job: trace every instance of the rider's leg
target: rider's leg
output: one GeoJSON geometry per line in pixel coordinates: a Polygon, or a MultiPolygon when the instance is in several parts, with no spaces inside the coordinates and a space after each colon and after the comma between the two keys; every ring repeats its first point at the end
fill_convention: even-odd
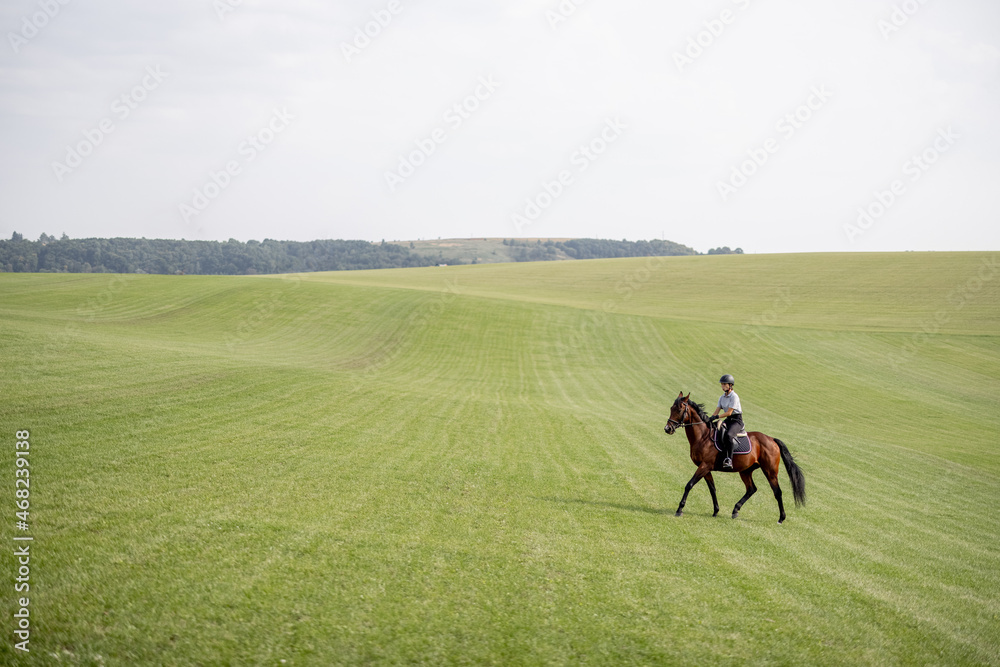
{"type": "Polygon", "coordinates": [[[736,435],[743,430],[743,424],[741,419],[730,417],[727,421],[725,432],[725,459],[723,465],[726,467],[732,467],[732,458],[736,440],[736,435]],[[726,466],[726,461],[730,463],[726,466]]]}
{"type": "Polygon", "coordinates": [[[727,422],[723,429],[722,437],[723,459],[723,468],[732,468],[733,442],[731,429],[733,425],[727,421],[727,422]]]}

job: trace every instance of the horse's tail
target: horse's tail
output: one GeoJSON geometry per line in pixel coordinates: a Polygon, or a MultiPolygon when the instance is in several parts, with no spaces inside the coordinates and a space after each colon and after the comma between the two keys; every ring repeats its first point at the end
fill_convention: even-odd
{"type": "Polygon", "coordinates": [[[801,470],[794,460],[787,446],[779,439],[775,438],[774,440],[778,444],[782,461],[784,462],[792,487],[794,499],[796,506],[805,505],[806,501],[805,483],[804,476],[801,470]]]}

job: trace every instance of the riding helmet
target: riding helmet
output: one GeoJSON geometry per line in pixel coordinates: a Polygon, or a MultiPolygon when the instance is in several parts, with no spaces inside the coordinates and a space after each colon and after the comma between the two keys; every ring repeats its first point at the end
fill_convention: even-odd
{"type": "Polygon", "coordinates": [[[720,384],[724,383],[731,384],[735,384],[735,378],[730,374],[724,374],[720,379],[720,384]]]}

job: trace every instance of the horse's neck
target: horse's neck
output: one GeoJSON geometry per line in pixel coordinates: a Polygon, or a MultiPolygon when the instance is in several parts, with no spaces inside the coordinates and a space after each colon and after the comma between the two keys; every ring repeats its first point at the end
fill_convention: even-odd
{"type": "Polygon", "coordinates": [[[706,440],[711,440],[708,436],[708,426],[702,421],[692,422],[692,424],[685,429],[689,442],[692,448],[703,445],[706,440]]]}

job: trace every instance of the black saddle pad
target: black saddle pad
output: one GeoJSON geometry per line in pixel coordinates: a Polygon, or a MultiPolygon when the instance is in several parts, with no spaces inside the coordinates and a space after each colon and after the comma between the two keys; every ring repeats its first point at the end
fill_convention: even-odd
{"type": "MultiPolygon", "coordinates": [[[[736,444],[733,451],[734,455],[739,454],[748,454],[751,450],[749,435],[744,431],[737,434],[736,439],[736,444]]],[[[722,448],[720,446],[720,432],[716,429],[714,432],[714,443],[717,450],[721,452],[722,448]]]]}

